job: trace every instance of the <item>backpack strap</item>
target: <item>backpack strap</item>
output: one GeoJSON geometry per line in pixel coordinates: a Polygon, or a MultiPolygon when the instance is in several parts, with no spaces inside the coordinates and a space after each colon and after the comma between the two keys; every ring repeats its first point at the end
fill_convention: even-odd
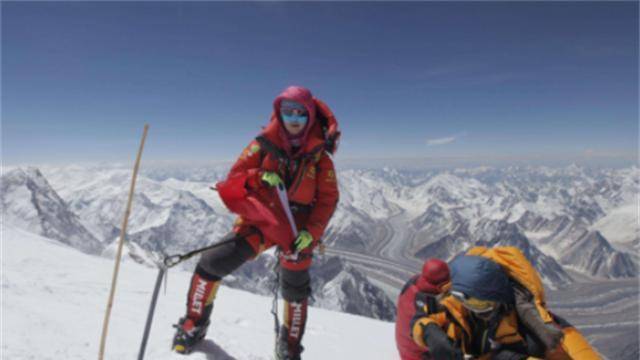
{"type": "Polygon", "coordinates": [[[261,135],[254,138],[260,145],[260,159],[261,163],[262,163],[267,154],[271,154],[277,160],[279,169],[284,175],[284,181],[287,188],[289,188],[294,180],[293,176],[296,175],[291,173],[290,164],[291,166],[291,160],[285,151],[278,147],[272,142],[265,137],[261,135]]]}
{"type": "Polygon", "coordinates": [[[267,153],[271,154],[280,162],[288,163],[289,159],[285,151],[281,149],[274,144],[272,142],[262,135],[255,137],[255,140],[259,143],[260,147],[260,151],[261,161],[263,160],[267,153]]]}

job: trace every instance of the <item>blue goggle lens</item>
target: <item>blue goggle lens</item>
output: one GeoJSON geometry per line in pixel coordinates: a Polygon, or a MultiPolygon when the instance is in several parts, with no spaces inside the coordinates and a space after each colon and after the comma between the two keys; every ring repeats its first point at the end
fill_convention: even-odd
{"type": "Polygon", "coordinates": [[[295,114],[287,115],[284,111],[281,113],[282,119],[285,123],[295,123],[306,124],[308,117],[305,113],[305,115],[295,114]]]}

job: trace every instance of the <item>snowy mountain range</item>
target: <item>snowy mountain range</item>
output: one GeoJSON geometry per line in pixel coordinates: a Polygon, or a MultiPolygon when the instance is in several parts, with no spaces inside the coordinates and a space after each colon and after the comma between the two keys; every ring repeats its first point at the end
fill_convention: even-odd
{"type": "MultiPolygon", "coordinates": [[[[393,169],[371,170],[346,170],[341,173],[341,191],[349,194],[341,198],[341,203],[334,226],[353,227],[356,231],[348,236],[353,243],[366,243],[375,248],[376,239],[384,238],[376,226],[383,219],[399,217],[402,224],[411,230],[397,258],[416,256],[421,259],[431,256],[450,258],[473,244],[496,244],[517,246],[524,250],[534,264],[538,264],[548,284],[557,286],[572,280],[565,270],[569,269],[588,276],[611,278],[638,276],[637,250],[640,237],[638,219],[638,168],[615,169],[589,169],[571,166],[566,168],[554,169],[542,167],[530,168],[485,168],[414,172],[399,172],[393,169]],[[612,214],[625,215],[624,220],[612,219],[612,214]],[[380,193],[384,202],[375,195],[380,193]]],[[[336,235],[336,246],[343,246],[336,235]]]]}
{"type": "MultiPolygon", "coordinates": [[[[2,196],[6,211],[5,222],[43,236],[54,238],[87,252],[114,256],[120,230],[117,226],[121,220],[128,189],[120,186],[130,181],[126,169],[105,169],[83,174],[81,169],[73,167],[62,171],[57,170],[48,172],[56,187],[56,192],[37,168],[13,169],[4,174],[2,178],[3,189],[2,196]],[[46,200],[56,206],[43,206],[40,194],[46,194],[46,200]],[[40,200],[30,208],[34,198],[40,200]]],[[[208,203],[190,191],[181,189],[179,185],[190,189],[190,183],[181,183],[174,179],[161,182],[144,177],[138,179],[134,200],[135,208],[130,219],[126,255],[138,262],[152,265],[162,259],[164,254],[182,253],[214,243],[230,230],[233,217],[213,208],[224,209],[216,195],[205,186],[208,203]]],[[[391,321],[395,316],[395,304],[385,293],[370,283],[365,275],[336,257],[318,262],[314,266],[312,270],[315,274],[313,304],[324,308],[391,321]],[[366,298],[375,298],[375,301],[360,301],[366,298]]],[[[274,257],[266,254],[257,260],[248,263],[230,278],[225,280],[228,285],[270,296],[274,284],[273,269],[274,257]]],[[[186,264],[186,268],[193,268],[195,260],[186,264]]]]}
{"type": "MultiPolygon", "coordinates": [[[[315,257],[312,305],[391,321],[395,315],[394,299],[405,280],[419,269],[424,258],[431,257],[449,258],[473,245],[508,245],[520,248],[541,273],[547,286],[558,299],[553,306],[588,330],[591,338],[613,355],[624,342],[616,342],[610,331],[615,328],[616,338],[637,338],[639,326],[637,316],[631,320],[626,314],[637,309],[628,304],[637,303],[637,281],[624,279],[637,277],[640,240],[638,217],[639,170],[635,167],[620,169],[592,169],[572,166],[564,168],[527,167],[458,169],[452,170],[343,169],[339,174],[341,201],[323,240],[327,247],[327,255],[315,257]],[[576,289],[576,295],[592,287],[615,295],[615,305],[608,310],[618,321],[603,327],[608,320],[586,316],[579,302],[569,294],[552,289],[576,289]]],[[[3,233],[8,227],[20,239],[40,235],[88,253],[113,257],[130,180],[130,169],[119,166],[76,166],[54,167],[44,166],[39,168],[3,168],[0,190],[3,212],[3,233]]],[[[226,175],[226,166],[190,168],[145,168],[138,180],[129,230],[125,263],[143,263],[151,266],[164,254],[182,253],[215,242],[230,229],[233,218],[209,186],[226,175]]],[[[267,252],[225,279],[225,285],[268,296],[272,296],[274,256],[267,252]]],[[[3,284],[18,289],[20,285],[3,274],[3,284]]],[[[636,348],[625,349],[623,358],[633,358],[637,352],[636,348]]],[[[588,305],[596,310],[608,305],[605,300],[588,305]]],[[[212,343],[211,347],[223,355],[228,354],[212,343]]],[[[246,355],[227,338],[232,349],[246,355]]],[[[186,264],[187,275],[194,263],[186,264]]],[[[178,295],[182,307],[184,291],[178,295]]],[[[166,343],[171,334],[164,333],[166,343]]]]}
{"type": "Polygon", "coordinates": [[[54,239],[88,253],[98,254],[103,247],[101,242],[85,228],[76,214],[72,211],[64,200],[58,196],[37,168],[29,168],[25,170],[17,169],[3,175],[0,184],[0,199],[3,211],[3,221],[34,232],[41,235],[54,239]]]}
{"type": "MultiPolygon", "coordinates": [[[[339,259],[341,272],[349,275],[332,277],[350,281],[354,286],[332,284],[332,289],[315,289],[318,305],[345,310],[351,306],[344,300],[355,294],[345,294],[342,300],[330,301],[322,297],[339,288],[357,289],[360,297],[371,296],[363,289],[382,287],[379,304],[388,304],[411,273],[418,271],[421,261],[428,257],[449,258],[473,245],[507,245],[520,247],[539,270],[548,286],[556,288],[580,279],[637,277],[640,236],[637,218],[638,168],[612,169],[593,169],[571,166],[565,168],[523,167],[409,171],[390,169],[343,169],[339,174],[341,201],[323,240],[339,259]]],[[[122,167],[92,167],[69,166],[6,170],[2,178],[2,197],[7,221],[27,230],[67,242],[89,252],[113,252],[114,242],[117,238],[130,178],[130,170],[122,167]],[[48,194],[50,206],[33,205],[34,194],[48,194]],[[87,241],[78,243],[78,237],[86,237],[87,241]]],[[[179,253],[213,243],[229,230],[233,219],[209,186],[225,176],[226,166],[189,168],[179,167],[149,167],[139,177],[128,236],[131,257],[151,263],[161,257],[161,253],[179,253]]],[[[271,284],[261,271],[248,271],[244,277],[242,271],[229,285],[263,293],[269,292],[271,284]]],[[[392,309],[357,309],[356,313],[385,319],[392,309]]],[[[319,284],[331,284],[330,280],[318,280],[319,284]]]]}

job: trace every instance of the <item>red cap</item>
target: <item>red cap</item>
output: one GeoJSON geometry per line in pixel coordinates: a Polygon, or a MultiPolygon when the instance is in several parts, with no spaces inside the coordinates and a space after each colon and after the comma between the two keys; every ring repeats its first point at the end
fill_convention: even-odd
{"type": "Polygon", "coordinates": [[[426,260],[423,266],[422,271],[416,282],[416,284],[420,291],[434,294],[438,294],[444,292],[450,283],[450,275],[447,263],[438,259],[432,258],[426,260]]]}

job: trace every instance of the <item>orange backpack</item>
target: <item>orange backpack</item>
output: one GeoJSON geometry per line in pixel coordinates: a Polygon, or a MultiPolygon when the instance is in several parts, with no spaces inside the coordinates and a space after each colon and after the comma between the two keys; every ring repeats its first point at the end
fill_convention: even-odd
{"type": "Polygon", "coordinates": [[[524,287],[533,295],[535,304],[538,311],[544,322],[548,323],[553,321],[552,317],[546,309],[545,304],[546,303],[543,283],[537,271],[518,248],[514,247],[497,247],[493,248],[479,247],[472,247],[465,255],[481,256],[489,259],[499,264],[511,279],[515,281],[524,287]]]}

